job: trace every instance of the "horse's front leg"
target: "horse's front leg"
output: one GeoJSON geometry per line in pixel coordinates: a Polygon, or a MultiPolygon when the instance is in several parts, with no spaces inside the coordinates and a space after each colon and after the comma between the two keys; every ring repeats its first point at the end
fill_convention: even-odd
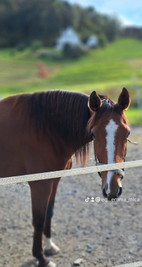
{"type": "Polygon", "coordinates": [[[47,204],[49,201],[52,190],[53,185],[52,181],[48,182],[47,181],[43,182],[39,181],[40,182],[32,182],[30,183],[31,195],[32,205],[33,225],[34,229],[33,244],[33,256],[37,258],[39,262],[39,267],[54,267],[56,266],[53,262],[46,260],[48,259],[44,256],[42,248],[42,236],[44,223],[47,204]]]}
{"type": "Polygon", "coordinates": [[[55,198],[58,186],[60,179],[60,178],[54,180],[53,185],[52,194],[51,194],[47,209],[46,214],[44,226],[44,232],[46,239],[46,247],[45,251],[44,251],[47,256],[49,256],[57,254],[60,250],[58,246],[52,241],[51,236],[51,223],[53,215],[54,204],[55,202],[55,198]]]}
{"type": "MultiPolygon", "coordinates": [[[[44,227],[44,233],[46,237],[47,241],[45,252],[46,255],[48,256],[57,254],[60,250],[58,246],[52,241],[51,236],[51,221],[53,216],[53,212],[55,200],[55,198],[58,186],[60,179],[60,178],[56,179],[55,179],[53,183],[53,188],[52,192],[48,205],[47,209],[45,222],[44,227]]],[[[70,158],[67,163],[65,167],[65,169],[70,169],[72,166],[72,158],[70,158]]]]}

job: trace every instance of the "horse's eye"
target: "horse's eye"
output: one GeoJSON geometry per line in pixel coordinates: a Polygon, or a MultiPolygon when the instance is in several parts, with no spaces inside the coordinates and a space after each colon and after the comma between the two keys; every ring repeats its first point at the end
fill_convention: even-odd
{"type": "Polygon", "coordinates": [[[93,131],[94,130],[91,130],[91,134],[93,141],[95,139],[95,135],[93,131]]]}
{"type": "Polygon", "coordinates": [[[130,131],[128,131],[127,135],[127,139],[129,137],[130,133],[130,131]]]}

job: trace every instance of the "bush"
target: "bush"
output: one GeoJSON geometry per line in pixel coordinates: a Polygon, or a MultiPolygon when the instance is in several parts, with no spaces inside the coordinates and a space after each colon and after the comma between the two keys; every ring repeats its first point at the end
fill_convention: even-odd
{"type": "Polygon", "coordinates": [[[100,47],[105,47],[107,44],[107,39],[105,35],[103,34],[102,34],[99,36],[98,43],[100,47]]]}
{"type": "Polygon", "coordinates": [[[57,53],[55,52],[57,51],[48,51],[44,50],[46,51],[40,51],[37,53],[37,57],[44,60],[44,59],[47,60],[60,61],[62,59],[61,54],[57,53]]]}
{"type": "Polygon", "coordinates": [[[32,42],[31,46],[31,50],[34,52],[35,52],[40,48],[43,46],[41,41],[40,40],[36,40],[32,42]]]}
{"type": "Polygon", "coordinates": [[[21,43],[23,42],[19,43],[17,47],[17,51],[21,52],[25,50],[27,48],[27,44],[25,43],[21,43]]]}
{"type": "Polygon", "coordinates": [[[67,58],[78,58],[85,54],[87,51],[84,47],[75,45],[72,45],[67,43],[67,44],[64,45],[63,50],[63,56],[67,58]]]}

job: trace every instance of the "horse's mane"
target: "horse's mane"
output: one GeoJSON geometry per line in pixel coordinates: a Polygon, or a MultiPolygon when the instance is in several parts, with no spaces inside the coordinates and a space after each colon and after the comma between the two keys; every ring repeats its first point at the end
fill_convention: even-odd
{"type": "Polygon", "coordinates": [[[30,117],[35,126],[37,131],[40,129],[45,133],[47,128],[59,134],[63,137],[65,141],[69,142],[70,141],[74,141],[78,142],[79,140],[84,141],[85,131],[89,117],[90,117],[88,107],[87,109],[88,96],[84,94],[78,93],[69,92],[60,90],[55,90],[53,91],[43,92],[31,94],[29,101],[30,117]]]}
{"type": "Polygon", "coordinates": [[[64,139],[68,143],[73,142],[76,147],[80,147],[79,151],[76,151],[76,157],[80,156],[82,164],[85,162],[88,151],[88,146],[87,142],[90,141],[87,131],[87,124],[90,117],[88,106],[88,96],[85,94],[73,92],[64,91],[60,90],[51,90],[53,91],[34,93],[29,96],[29,105],[30,124],[35,127],[37,133],[40,131],[46,134],[47,129],[51,131],[52,134],[58,135],[64,139]]]}

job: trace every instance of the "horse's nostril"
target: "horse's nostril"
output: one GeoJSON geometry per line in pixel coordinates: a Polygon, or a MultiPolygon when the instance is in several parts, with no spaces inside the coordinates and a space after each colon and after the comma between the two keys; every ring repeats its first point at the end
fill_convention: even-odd
{"type": "Polygon", "coordinates": [[[118,190],[117,196],[119,197],[122,193],[122,187],[119,187],[118,190]]]}
{"type": "Polygon", "coordinates": [[[106,199],[107,197],[107,196],[105,188],[103,188],[103,195],[106,199]]]}

